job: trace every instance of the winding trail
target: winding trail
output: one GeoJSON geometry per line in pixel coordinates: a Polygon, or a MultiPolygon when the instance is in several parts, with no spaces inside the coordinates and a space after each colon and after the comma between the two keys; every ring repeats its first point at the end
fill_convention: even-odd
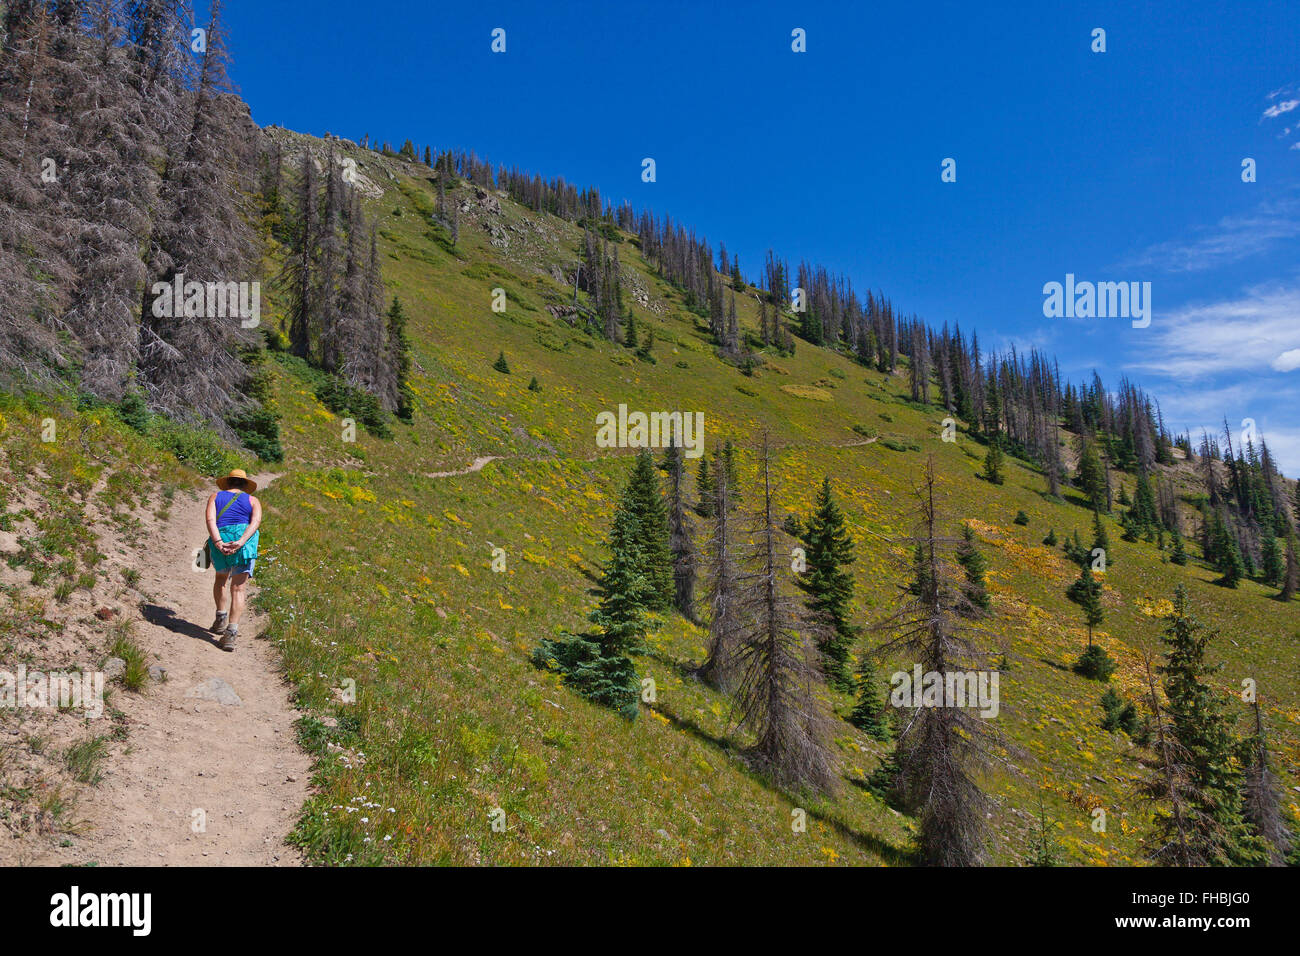
{"type": "MultiPolygon", "coordinates": [[[[112,865],[301,865],[301,854],[284,843],[308,794],[310,758],[297,746],[293,724],[296,717],[274,648],[256,637],[263,623],[254,607],[246,611],[236,652],[222,652],[207,629],[213,618],[212,573],[192,570],[194,550],[206,537],[203,510],[206,494],[178,495],[167,520],[156,526],[141,560],[139,590],[147,596],[134,635],[152,663],[167,669],[165,681],[152,681],[143,695],[117,689],[109,703],[125,712],[131,733],[124,744],[115,744],[92,804],[82,807],[91,828],[77,853],[78,861],[112,865]]],[[[261,489],[277,475],[256,476],[261,489]]]]}
{"type": "Polygon", "coordinates": [[[493,461],[502,460],[508,456],[482,456],[475,459],[472,464],[465,468],[449,471],[429,473],[423,473],[424,478],[436,479],[461,476],[477,472],[493,461]]]}

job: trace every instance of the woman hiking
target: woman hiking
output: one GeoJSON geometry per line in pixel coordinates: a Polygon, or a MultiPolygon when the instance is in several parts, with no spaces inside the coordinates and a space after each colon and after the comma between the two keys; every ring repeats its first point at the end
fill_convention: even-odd
{"type": "Polygon", "coordinates": [[[221,637],[218,646],[224,651],[233,652],[238,634],[239,622],[245,607],[247,582],[252,577],[257,556],[262,509],[260,502],[253,494],[258,485],[241,469],[235,469],[215,482],[219,490],[211,495],[206,506],[206,523],[209,536],[208,551],[211,564],[216,573],[213,591],[217,614],[210,630],[221,637]],[[227,610],[226,584],[230,587],[229,605],[227,610]]]}

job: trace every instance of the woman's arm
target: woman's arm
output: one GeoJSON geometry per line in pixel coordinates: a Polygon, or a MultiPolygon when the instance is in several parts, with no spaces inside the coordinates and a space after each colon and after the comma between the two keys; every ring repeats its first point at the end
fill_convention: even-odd
{"type": "Polygon", "coordinates": [[[216,522],[217,518],[215,505],[216,493],[214,492],[209,498],[206,507],[205,519],[209,536],[214,545],[220,545],[222,541],[216,522]]]}
{"type": "Polygon", "coordinates": [[[258,530],[262,517],[262,510],[259,498],[249,495],[252,511],[251,518],[244,533],[237,541],[235,551],[243,547],[258,530]]]}

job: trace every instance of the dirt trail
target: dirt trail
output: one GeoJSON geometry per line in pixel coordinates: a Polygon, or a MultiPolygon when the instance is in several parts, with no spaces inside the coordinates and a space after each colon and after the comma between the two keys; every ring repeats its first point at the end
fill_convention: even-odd
{"type": "Polygon", "coordinates": [[[505,456],[482,456],[475,459],[472,464],[465,468],[449,471],[430,473],[424,473],[424,478],[437,479],[466,475],[477,472],[493,461],[504,460],[505,456]]]}
{"type": "MultiPolygon", "coordinates": [[[[130,737],[105,763],[104,778],[83,811],[92,827],[76,856],[105,865],[300,865],[300,854],[284,842],[308,793],[310,760],[296,745],[293,725],[296,715],[273,648],[257,636],[265,623],[254,610],[246,611],[236,652],[222,652],[206,628],[213,622],[212,571],[192,571],[194,549],[206,539],[202,496],[177,496],[168,520],[156,529],[141,571],[140,591],[148,596],[135,636],[152,661],[166,670],[166,681],[152,681],[143,696],[118,690],[112,703],[127,713],[130,737]],[[195,832],[200,816],[205,817],[205,832],[195,832]]],[[[260,489],[277,476],[257,476],[260,489]]]]}

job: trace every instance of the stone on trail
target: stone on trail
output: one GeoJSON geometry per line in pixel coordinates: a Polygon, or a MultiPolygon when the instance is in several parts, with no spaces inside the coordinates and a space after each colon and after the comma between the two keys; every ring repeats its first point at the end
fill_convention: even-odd
{"type": "Polygon", "coordinates": [[[214,701],[224,706],[242,706],[242,701],[229,684],[219,678],[213,677],[187,691],[186,696],[192,698],[214,701]]]}

